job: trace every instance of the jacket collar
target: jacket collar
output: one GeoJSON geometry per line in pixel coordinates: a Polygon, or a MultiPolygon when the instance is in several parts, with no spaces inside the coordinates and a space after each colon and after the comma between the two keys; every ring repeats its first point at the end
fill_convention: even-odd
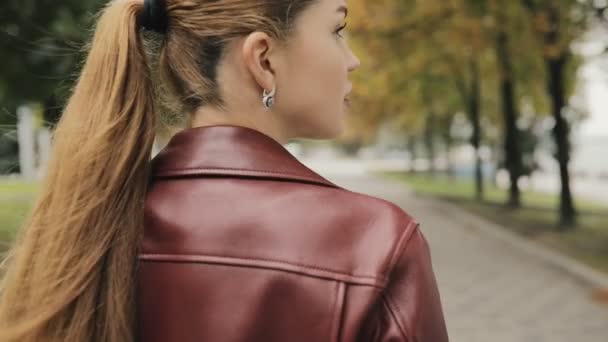
{"type": "Polygon", "coordinates": [[[282,179],[307,182],[334,187],[338,186],[324,178],[300,162],[282,145],[277,141],[261,132],[247,127],[231,125],[217,125],[184,129],[174,135],[167,144],[152,160],[152,178],[189,176],[218,175],[272,179],[282,179]]]}

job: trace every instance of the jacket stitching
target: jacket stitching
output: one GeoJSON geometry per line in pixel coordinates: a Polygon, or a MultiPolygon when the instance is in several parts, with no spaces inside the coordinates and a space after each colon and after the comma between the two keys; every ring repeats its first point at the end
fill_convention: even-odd
{"type": "MultiPolygon", "coordinates": [[[[333,269],[316,266],[291,262],[276,259],[266,258],[236,257],[223,255],[203,254],[194,255],[192,254],[170,254],[148,253],[142,253],[140,256],[144,258],[148,256],[165,257],[181,257],[179,256],[188,257],[203,257],[207,256],[212,257],[237,259],[255,261],[261,261],[274,262],[287,265],[300,267],[323,271],[334,273],[341,275],[359,278],[363,278],[373,280],[378,280],[383,281],[384,279],[373,276],[361,275],[347,273],[333,269]]],[[[178,258],[174,260],[179,261],[178,258]]]]}
{"type": "Polygon", "coordinates": [[[185,170],[197,170],[201,171],[210,170],[227,170],[238,171],[257,172],[261,173],[280,174],[293,175],[297,176],[306,177],[305,175],[300,174],[281,171],[268,171],[251,169],[235,168],[211,168],[189,167],[191,168],[183,167],[185,168],[173,169],[169,169],[159,170],[159,172],[175,172],[185,170]]]}
{"type": "Polygon", "coordinates": [[[333,314],[332,316],[332,320],[330,321],[328,334],[330,341],[335,341],[336,321],[335,317],[336,315],[338,303],[339,289],[340,283],[336,281],[336,290],[334,293],[334,299],[332,305],[333,314]]]}
{"type": "Polygon", "coordinates": [[[295,173],[283,172],[267,171],[246,169],[236,168],[182,168],[178,169],[167,169],[158,171],[155,176],[162,177],[171,176],[171,173],[176,173],[192,171],[238,171],[249,173],[267,174],[272,175],[290,177],[297,177],[296,180],[302,180],[319,183],[335,187],[337,187],[336,185],[324,179],[317,178],[295,173]]]}
{"type": "Polygon", "coordinates": [[[337,282],[336,297],[334,304],[335,309],[333,322],[330,337],[331,335],[331,341],[339,342],[340,340],[342,318],[344,310],[345,285],[344,282],[337,282]]]}
{"type": "MultiPolygon", "coordinates": [[[[407,330],[402,324],[399,318],[401,316],[405,316],[404,312],[401,310],[400,306],[396,301],[392,301],[385,292],[383,295],[384,300],[389,310],[401,332],[406,340],[408,339],[406,334],[407,330]],[[399,314],[400,315],[396,315],[395,312],[399,314]]],[[[399,252],[395,252],[395,253],[391,261],[391,270],[400,258],[406,251],[409,243],[413,237],[418,231],[420,225],[417,221],[413,221],[407,226],[415,225],[415,229],[414,227],[408,235],[406,228],[406,233],[403,235],[408,237],[406,239],[402,237],[397,245],[399,246],[403,245],[399,252]]]]}
{"type": "Polygon", "coordinates": [[[420,224],[415,221],[411,221],[407,226],[403,234],[397,243],[393,248],[391,252],[391,257],[389,261],[383,271],[385,275],[391,271],[397,262],[399,258],[405,251],[409,242],[418,228],[420,224]],[[413,225],[415,225],[415,228],[408,232],[408,228],[413,225]]]}
{"type": "MultiPolygon", "coordinates": [[[[171,169],[159,170],[160,174],[169,172],[190,171],[220,171],[224,170],[231,171],[239,171],[260,173],[282,175],[295,176],[303,178],[307,178],[316,179],[309,176],[301,174],[282,171],[267,171],[250,169],[234,168],[181,168],[177,169],[171,169]]],[[[318,181],[326,182],[327,181],[319,179],[318,181]]]]}
{"type": "Polygon", "coordinates": [[[385,295],[382,295],[383,298],[387,308],[392,317],[395,322],[401,333],[403,338],[407,341],[409,340],[407,330],[398,317],[404,313],[400,310],[398,303],[394,302],[389,298],[385,295]],[[396,314],[396,313],[400,314],[399,315],[396,314]]]}

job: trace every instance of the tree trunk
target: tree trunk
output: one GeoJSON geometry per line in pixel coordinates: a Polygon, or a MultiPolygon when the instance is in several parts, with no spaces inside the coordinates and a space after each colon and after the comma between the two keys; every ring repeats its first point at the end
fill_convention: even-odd
{"type": "Polygon", "coordinates": [[[425,143],[427,151],[427,157],[429,164],[429,172],[432,177],[436,177],[435,154],[434,134],[435,128],[435,115],[431,110],[427,116],[425,126],[426,124],[425,131],[425,143]]]}
{"type": "Polygon", "coordinates": [[[413,173],[416,171],[415,168],[415,162],[417,158],[416,143],[416,137],[411,135],[408,138],[408,140],[407,145],[410,156],[409,173],[413,173]]]}
{"type": "Polygon", "coordinates": [[[446,166],[446,173],[449,179],[454,179],[454,169],[452,160],[450,152],[453,144],[453,140],[451,134],[451,124],[452,120],[448,118],[447,114],[443,116],[446,118],[442,120],[441,135],[444,145],[445,150],[446,166]],[[447,122],[442,122],[445,120],[447,122]]]}
{"type": "Polygon", "coordinates": [[[563,54],[556,58],[546,58],[545,62],[548,70],[548,88],[551,99],[552,113],[555,121],[555,125],[553,129],[553,135],[557,146],[556,156],[559,166],[561,184],[560,207],[560,228],[567,229],[574,227],[576,220],[576,211],[574,207],[572,195],[570,187],[570,181],[568,165],[570,157],[569,132],[569,127],[568,123],[561,113],[565,106],[564,81],[564,70],[568,59],[566,54],[563,54]]]}
{"type": "Polygon", "coordinates": [[[508,46],[508,37],[505,31],[500,31],[497,35],[497,59],[499,64],[501,101],[504,123],[504,146],[505,164],[510,176],[510,184],[508,206],[513,208],[517,208],[521,207],[521,201],[520,190],[518,186],[518,181],[522,172],[521,150],[519,144],[517,126],[516,127],[517,114],[515,106],[514,85],[513,73],[508,46]]]}
{"type": "MultiPolygon", "coordinates": [[[[560,205],[560,228],[564,230],[573,228],[576,223],[576,213],[573,202],[570,186],[570,180],[568,166],[570,157],[569,130],[569,126],[561,111],[566,107],[565,82],[565,68],[569,59],[569,53],[567,48],[562,50],[557,54],[546,53],[544,58],[548,76],[548,92],[550,96],[552,113],[555,121],[555,125],[553,129],[553,133],[557,149],[556,156],[559,166],[561,184],[560,205]]],[[[548,12],[548,18],[551,30],[545,33],[544,38],[546,47],[555,47],[560,43],[559,17],[555,7],[549,7],[548,12]]]]}
{"type": "Polygon", "coordinates": [[[470,118],[473,128],[473,132],[471,138],[471,143],[474,148],[475,154],[475,195],[477,200],[479,201],[483,200],[484,192],[482,166],[482,162],[480,154],[481,135],[480,112],[480,105],[481,93],[479,71],[479,67],[476,59],[472,58],[470,62],[471,75],[472,79],[471,82],[471,89],[469,101],[469,110],[470,118]]]}

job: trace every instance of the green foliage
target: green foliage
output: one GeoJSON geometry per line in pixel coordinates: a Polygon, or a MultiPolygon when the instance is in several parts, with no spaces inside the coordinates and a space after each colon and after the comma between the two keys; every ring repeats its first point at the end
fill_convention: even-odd
{"type": "Polygon", "coordinates": [[[25,183],[13,181],[4,181],[0,183],[0,251],[2,253],[3,245],[12,240],[17,230],[24,220],[31,206],[37,190],[37,184],[25,183]]]}
{"type": "MultiPolygon", "coordinates": [[[[5,0],[0,3],[0,51],[2,51],[2,62],[0,66],[0,124],[16,124],[15,108],[21,104],[31,102],[46,102],[53,98],[62,100],[70,88],[77,72],[79,61],[83,58],[82,48],[89,35],[89,29],[93,22],[94,15],[105,0],[5,0]]],[[[61,100],[55,100],[54,105],[59,107],[61,100]]]]}
{"type": "MultiPolygon", "coordinates": [[[[353,77],[356,83],[354,91],[357,115],[375,123],[388,118],[406,132],[414,135],[419,134],[424,126],[425,116],[435,112],[450,116],[467,109],[462,100],[469,97],[471,77],[468,64],[473,59],[478,61],[481,72],[481,99],[482,123],[496,127],[502,125],[498,87],[501,75],[495,56],[496,35],[503,31],[509,38],[508,50],[513,68],[511,76],[516,82],[516,107],[526,106],[526,111],[537,116],[549,115],[546,74],[543,57],[557,51],[570,51],[571,44],[586,31],[590,16],[595,16],[595,11],[590,9],[593,1],[563,0],[525,0],[511,1],[489,0],[430,0],[426,1],[390,0],[375,1],[353,0],[349,4],[353,9],[349,23],[350,41],[362,61],[362,66],[353,77]],[[560,25],[560,40],[550,44],[540,38],[547,28],[548,8],[556,7],[560,25]],[[428,95],[432,100],[423,100],[428,95]]],[[[579,56],[571,55],[566,70],[566,94],[571,97],[577,86],[577,72],[583,61],[579,56]]],[[[496,137],[486,136],[490,141],[496,137]]]]}

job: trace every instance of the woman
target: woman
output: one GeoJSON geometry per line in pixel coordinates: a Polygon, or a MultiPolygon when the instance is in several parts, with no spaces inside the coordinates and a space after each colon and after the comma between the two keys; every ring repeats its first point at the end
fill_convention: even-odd
{"type": "Polygon", "coordinates": [[[445,342],[447,336],[428,246],[415,220],[393,203],[342,189],[301,164],[281,145],[294,138],[330,139],[340,134],[351,88],[346,76],[360,64],[341,36],[347,12],[344,0],[119,0],[111,2],[100,17],[85,66],[55,133],[53,158],[34,208],[12,251],[0,301],[0,341],[9,341],[307,341],[396,341],[445,342]],[[155,31],[163,38],[158,65],[164,90],[172,94],[181,111],[190,115],[190,127],[176,134],[150,163],[155,128],[155,84],[143,49],[142,28],[155,31]]]}

